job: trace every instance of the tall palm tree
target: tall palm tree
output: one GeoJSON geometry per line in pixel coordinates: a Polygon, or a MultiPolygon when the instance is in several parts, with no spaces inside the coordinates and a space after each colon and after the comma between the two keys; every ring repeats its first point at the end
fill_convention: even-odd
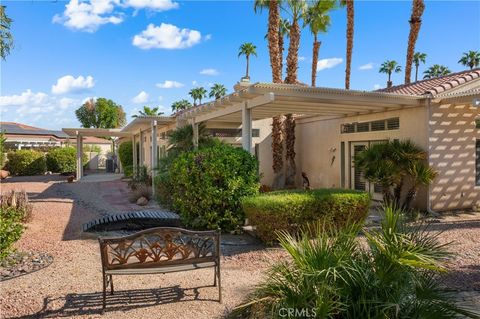
{"type": "Polygon", "coordinates": [[[340,0],[340,6],[346,6],[347,12],[347,22],[346,37],[347,41],[346,48],[346,59],[345,80],[345,89],[350,89],[351,62],[352,58],[353,49],[354,27],[354,0],[340,0]]]}
{"type": "Polygon", "coordinates": [[[6,6],[0,4],[0,56],[4,61],[6,57],[10,52],[13,47],[13,37],[11,31],[10,33],[11,23],[14,21],[6,15],[6,6]]]}
{"type": "Polygon", "coordinates": [[[285,36],[289,37],[289,33],[291,25],[288,19],[281,18],[280,22],[279,31],[278,44],[279,48],[280,64],[280,82],[282,81],[283,65],[284,40],[285,36]]]}
{"type": "Polygon", "coordinates": [[[193,88],[189,91],[188,95],[189,94],[193,100],[193,105],[196,106],[197,104],[198,97],[198,93],[197,88],[193,88]]]}
{"type": "Polygon", "coordinates": [[[480,64],[480,51],[467,51],[469,52],[464,52],[462,58],[457,62],[465,66],[467,66],[471,69],[478,67],[480,64]]]}
{"type": "Polygon", "coordinates": [[[159,112],[159,107],[149,108],[151,107],[145,106],[144,105],[143,110],[140,110],[138,115],[132,115],[134,118],[146,116],[159,116],[164,114],[164,112],[159,112]]]}
{"type": "Polygon", "coordinates": [[[317,66],[319,51],[321,45],[321,41],[318,41],[317,37],[319,32],[325,33],[330,25],[331,24],[331,20],[329,15],[330,11],[336,7],[336,0],[315,0],[310,7],[306,10],[304,18],[304,24],[308,26],[314,37],[313,48],[312,60],[311,81],[311,85],[313,88],[316,84],[316,80],[317,66]]]}
{"type": "Polygon", "coordinates": [[[255,0],[254,5],[254,11],[261,10],[264,8],[268,8],[269,12],[268,23],[268,31],[267,35],[269,52],[273,83],[281,83],[282,81],[281,75],[282,71],[282,58],[279,47],[279,41],[280,15],[280,8],[278,0],[255,0]]]}
{"type": "Polygon", "coordinates": [[[209,97],[212,98],[218,99],[226,95],[227,91],[227,90],[224,85],[216,83],[211,87],[209,94],[209,97]]]}
{"type": "Polygon", "coordinates": [[[242,44],[239,49],[238,57],[245,55],[246,59],[246,72],[245,79],[249,79],[249,61],[250,55],[258,56],[256,51],[257,47],[253,44],[248,42],[242,44]]]}
{"type": "Polygon", "coordinates": [[[415,82],[419,81],[418,80],[418,72],[420,63],[425,63],[427,55],[425,53],[417,52],[416,52],[413,57],[413,62],[415,66],[415,82]]]}
{"type": "Polygon", "coordinates": [[[197,87],[190,90],[189,94],[192,98],[194,102],[194,106],[198,105],[197,104],[197,99],[199,102],[200,105],[202,100],[202,99],[207,96],[207,91],[205,88],[201,87],[197,87]]]}
{"type": "Polygon", "coordinates": [[[448,67],[442,65],[436,64],[434,64],[434,65],[430,67],[425,71],[423,72],[424,76],[423,78],[426,79],[430,79],[432,78],[444,76],[450,74],[451,72],[448,68],[448,67]]]}
{"type": "Polygon", "coordinates": [[[380,73],[386,73],[388,76],[387,84],[387,88],[392,86],[392,84],[391,77],[392,73],[397,73],[401,72],[401,66],[399,66],[397,62],[393,60],[386,60],[381,66],[379,70],[380,73]]]}
{"type": "Polygon", "coordinates": [[[183,99],[172,103],[171,108],[172,108],[172,112],[176,112],[190,108],[193,105],[188,101],[189,100],[183,99]]]}
{"type": "Polygon", "coordinates": [[[300,20],[304,14],[308,6],[306,0],[284,0],[288,5],[290,14],[292,18],[292,21],[289,34],[290,35],[290,39],[287,58],[287,74],[285,82],[291,84],[297,84],[298,54],[301,35],[300,23],[299,25],[300,20]]]}
{"type": "Polygon", "coordinates": [[[411,83],[411,76],[412,64],[414,56],[416,42],[418,37],[421,25],[421,20],[423,12],[424,12],[425,6],[424,0],[412,0],[412,11],[411,16],[409,21],[410,25],[410,30],[408,42],[407,51],[405,70],[405,84],[411,83]]]}

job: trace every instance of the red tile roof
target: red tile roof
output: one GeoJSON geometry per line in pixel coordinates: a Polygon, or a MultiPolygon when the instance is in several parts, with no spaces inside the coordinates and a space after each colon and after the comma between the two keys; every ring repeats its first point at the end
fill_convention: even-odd
{"type": "Polygon", "coordinates": [[[92,144],[110,144],[113,143],[109,140],[102,138],[90,136],[86,136],[84,137],[83,138],[83,143],[92,144]]]}
{"type": "Polygon", "coordinates": [[[478,78],[480,78],[480,68],[463,71],[462,72],[452,73],[442,77],[435,78],[417,81],[409,84],[405,84],[377,90],[377,92],[381,92],[411,95],[422,95],[429,94],[436,95],[451,89],[460,85],[478,78]]]}

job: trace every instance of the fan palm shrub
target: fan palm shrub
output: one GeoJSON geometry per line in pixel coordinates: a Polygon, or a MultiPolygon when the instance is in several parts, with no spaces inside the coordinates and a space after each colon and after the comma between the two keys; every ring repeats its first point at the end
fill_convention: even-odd
{"type": "Polygon", "coordinates": [[[402,211],[386,206],[380,230],[363,229],[366,245],[362,245],[357,237],[362,228],[358,223],[339,230],[322,223],[312,224],[297,236],[282,232],[278,233],[280,244],[286,250],[289,258],[273,266],[268,272],[265,280],[258,285],[247,301],[232,311],[229,318],[285,318],[285,309],[293,309],[296,317],[335,318],[455,318],[460,316],[478,318],[477,314],[454,303],[454,297],[439,285],[438,275],[445,270],[444,262],[451,256],[447,249],[449,245],[439,243],[437,234],[428,232],[428,224],[412,226],[406,224],[402,211]]]}

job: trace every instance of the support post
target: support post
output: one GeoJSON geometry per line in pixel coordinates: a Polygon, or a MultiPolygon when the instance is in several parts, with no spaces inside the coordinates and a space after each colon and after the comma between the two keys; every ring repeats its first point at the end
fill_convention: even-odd
{"type": "Polygon", "coordinates": [[[248,109],[247,102],[245,102],[242,109],[242,148],[250,153],[252,152],[252,124],[251,111],[252,110],[248,109]]]}
{"type": "Polygon", "coordinates": [[[79,180],[82,178],[83,169],[82,156],[82,152],[83,144],[82,137],[77,130],[76,139],[77,156],[76,161],[76,179],[79,180]]]}
{"type": "Polygon", "coordinates": [[[157,155],[157,122],[158,121],[154,120],[151,123],[151,135],[152,139],[151,146],[151,162],[152,182],[152,197],[156,196],[155,195],[155,185],[154,180],[155,174],[155,170],[157,167],[158,162],[157,155]]]}
{"type": "Polygon", "coordinates": [[[136,145],[136,138],[134,133],[132,136],[132,141],[133,159],[133,167],[132,167],[134,171],[136,170],[138,161],[138,157],[136,145]]]}
{"type": "Polygon", "coordinates": [[[139,155],[140,161],[139,163],[141,167],[145,165],[144,158],[144,132],[142,131],[140,131],[140,136],[139,147],[140,157],[139,155]]]}
{"type": "Polygon", "coordinates": [[[198,149],[199,141],[199,124],[194,122],[196,121],[193,118],[192,122],[193,136],[193,143],[194,149],[198,149]]]}

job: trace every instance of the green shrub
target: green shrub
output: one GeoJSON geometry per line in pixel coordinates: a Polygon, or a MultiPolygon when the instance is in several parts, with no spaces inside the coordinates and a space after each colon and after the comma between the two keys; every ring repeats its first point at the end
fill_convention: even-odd
{"type": "Polygon", "coordinates": [[[127,141],[120,144],[118,151],[119,155],[119,158],[123,168],[125,176],[130,177],[133,175],[133,144],[131,141],[127,141]]]}
{"type": "Polygon", "coordinates": [[[202,148],[198,150],[182,153],[174,160],[169,169],[168,176],[171,193],[172,206],[180,215],[184,224],[189,227],[200,229],[213,229],[220,228],[224,230],[231,230],[243,222],[244,216],[240,203],[242,197],[257,194],[259,187],[258,164],[256,158],[244,150],[216,142],[215,146],[202,148]]]}
{"type": "Polygon", "coordinates": [[[9,255],[12,251],[12,245],[18,240],[19,240],[24,230],[24,225],[22,224],[22,220],[23,212],[13,207],[0,207],[0,260],[2,260],[9,255]]]}
{"type": "Polygon", "coordinates": [[[46,170],[46,164],[45,157],[44,153],[32,150],[16,150],[8,153],[8,169],[12,175],[33,175],[44,174],[46,170]]]}
{"type": "Polygon", "coordinates": [[[46,157],[46,161],[47,169],[50,171],[58,173],[72,173],[76,171],[76,148],[72,147],[64,147],[62,148],[57,148],[52,150],[47,153],[46,157]]]}
{"type": "Polygon", "coordinates": [[[265,278],[243,304],[235,308],[227,318],[286,318],[286,309],[302,310],[304,315],[298,314],[287,317],[310,318],[440,318],[479,318],[478,313],[455,303],[457,297],[453,292],[442,289],[440,273],[446,271],[446,260],[450,255],[445,244],[438,241],[438,234],[430,231],[428,224],[411,227],[407,226],[401,212],[387,207],[380,229],[362,229],[365,236],[365,242],[359,241],[357,237],[361,230],[361,224],[353,224],[341,229],[332,228],[325,223],[318,222],[306,227],[296,237],[284,232],[279,233],[279,242],[288,255],[270,269],[265,278]]]}
{"type": "Polygon", "coordinates": [[[272,243],[276,238],[275,231],[283,230],[291,233],[295,233],[299,227],[311,221],[320,220],[339,227],[343,226],[349,221],[358,222],[363,220],[367,215],[370,202],[370,195],[364,192],[341,189],[319,189],[310,191],[278,191],[266,193],[251,197],[247,197],[242,200],[242,206],[250,224],[256,226],[256,230],[259,237],[266,243],[272,243]]]}

